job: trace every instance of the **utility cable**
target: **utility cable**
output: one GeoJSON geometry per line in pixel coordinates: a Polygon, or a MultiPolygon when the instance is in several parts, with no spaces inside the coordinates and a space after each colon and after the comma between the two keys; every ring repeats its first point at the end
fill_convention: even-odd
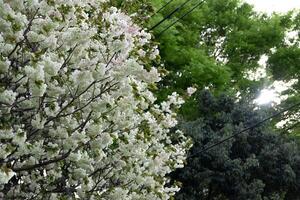
{"type": "Polygon", "coordinates": [[[202,150],[192,154],[186,158],[192,158],[198,155],[202,154],[202,153],[207,151],[230,140],[238,135],[239,135],[250,130],[260,126],[271,119],[272,119],[279,116],[284,113],[289,111],[294,108],[300,106],[300,102],[298,103],[293,105],[285,109],[270,116],[266,118],[261,121],[258,122],[253,125],[242,130],[224,139],[203,149],[202,150]]]}
{"type": "Polygon", "coordinates": [[[156,38],[160,37],[161,35],[175,24],[180,20],[187,16],[188,15],[192,12],[198,7],[202,5],[204,2],[204,0],[200,2],[194,6],[194,7],[184,14],[179,18],[171,24],[168,26],[157,35],[156,38]]]}
{"type": "Polygon", "coordinates": [[[173,15],[180,10],[188,3],[193,0],[186,0],[186,1],[173,10],[173,11],[166,16],[160,21],[153,26],[149,29],[150,31],[156,28],[161,24],[168,19],[172,17],[172,15],[173,15]]]}

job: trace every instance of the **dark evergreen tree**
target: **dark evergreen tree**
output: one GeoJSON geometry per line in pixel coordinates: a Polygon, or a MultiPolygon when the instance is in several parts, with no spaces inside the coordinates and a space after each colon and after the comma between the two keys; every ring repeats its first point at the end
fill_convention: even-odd
{"type": "MultiPolygon", "coordinates": [[[[182,200],[194,200],[198,199],[209,200],[275,200],[279,199],[294,200],[300,199],[300,153],[299,148],[295,142],[273,131],[269,125],[255,128],[207,151],[189,158],[185,167],[171,174],[173,181],[177,181],[181,183],[182,188],[175,199],[182,200]]],[[[194,143],[189,155],[192,155],[213,144],[237,132],[258,122],[264,118],[265,114],[260,110],[254,110],[253,105],[222,95],[216,98],[208,92],[204,90],[198,97],[199,114],[198,119],[194,121],[181,123],[180,128],[189,136],[193,139],[194,143]]]]}

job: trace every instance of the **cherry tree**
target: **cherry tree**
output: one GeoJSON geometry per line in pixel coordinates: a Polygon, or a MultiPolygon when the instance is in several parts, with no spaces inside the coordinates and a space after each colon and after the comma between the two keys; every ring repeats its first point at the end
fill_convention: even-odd
{"type": "Polygon", "coordinates": [[[176,125],[176,115],[174,111],[184,102],[175,92],[162,104],[155,104],[156,99],[150,88],[161,79],[158,70],[150,66],[152,60],[157,59],[158,53],[157,47],[151,44],[151,35],[133,23],[129,16],[115,8],[109,6],[107,0],[25,0],[0,0],[0,152],[0,199],[160,199],[168,199],[178,190],[178,186],[170,186],[165,175],[176,168],[183,167],[186,151],[190,144],[180,131],[175,132],[180,140],[172,141],[168,130],[176,125]]]}

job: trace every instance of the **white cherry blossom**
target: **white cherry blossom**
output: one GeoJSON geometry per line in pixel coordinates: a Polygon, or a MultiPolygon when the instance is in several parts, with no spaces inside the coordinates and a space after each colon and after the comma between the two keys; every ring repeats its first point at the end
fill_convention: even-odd
{"type": "Polygon", "coordinates": [[[190,142],[182,136],[181,142],[173,143],[168,130],[176,125],[176,115],[173,110],[179,108],[183,101],[175,92],[167,100],[159,105],[155,103],[156,99],[149,88],[161,79],[157,69],[144,67],[147,63],[141,58],[146,56],[150,59],[158,59],[158,48],[151,45],[151,35],[133,23],[130,17],[116,8],[111,8],[106,0],[56,0],[0,1],[0,173],[0,197],[4,199],[118,199],[168,199],[178,190],[177,186],[170,186],[165,175],[178,167],[182,167],[190,142]]]}

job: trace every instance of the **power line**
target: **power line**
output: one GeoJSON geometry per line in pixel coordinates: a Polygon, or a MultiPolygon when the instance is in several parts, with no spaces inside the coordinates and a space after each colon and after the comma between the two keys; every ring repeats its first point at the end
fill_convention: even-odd
{"type": "Polygon", "coordinates": [[[230,140],[238,135],[239,135],[247,131],[255,128],[260,126],[271,119],[272,119],[279,116],[285,112],[289,111],[294,108],[299,106],[300,105],[300,101],[299,103],[293,105],[285,109],[270,116],[266,118],[261,121],[260,121],[255,124],[240,131],[220,141],[197,152],[187,157],[188,158],[192,158],[196,156],[197,155],[202,154],[202,153],[207,151],[221,144],[225,143],[225,142],[230,140]]]}
{"type": "Polygon", "coordinates": [[[161,36],[161,35],[175,24],[180,20],[182,19],[189,14],[194,11],[197,7],[201,6],[204,2],[204,0],[200,2],[194,6],[194,7],[184,14],[174,22],[168,26],[163,30],[156,36],[157,38],[161,36]]]}
{"type": "Polygon", "coordinates": [[[170,13],[160,21],[153,26],[149,29],[150,31],[154,29],[164,22],[165,21],[170,18],[172,18],[170,17],[181,9],[188,3],[192,0],[186,0],[185,2],[180,5],[176,8],[170,13]]]}
{"type": "Polygon", "coordinates": [[[298,125],[300,125],[300,121],[299,121],[295,123],[290,126],[285,128],[281,133],[283,134],[291,130],[292,129],[297,128],[298,125]]]}
{"type": "Polygon", "coordinates": [[[151,16],[151,19],[154,15],[155,17],[155,14],[159,13],[161,11],[171,3],[175,0],[171,0],[169,1],[159,9],[151,16]]]}

